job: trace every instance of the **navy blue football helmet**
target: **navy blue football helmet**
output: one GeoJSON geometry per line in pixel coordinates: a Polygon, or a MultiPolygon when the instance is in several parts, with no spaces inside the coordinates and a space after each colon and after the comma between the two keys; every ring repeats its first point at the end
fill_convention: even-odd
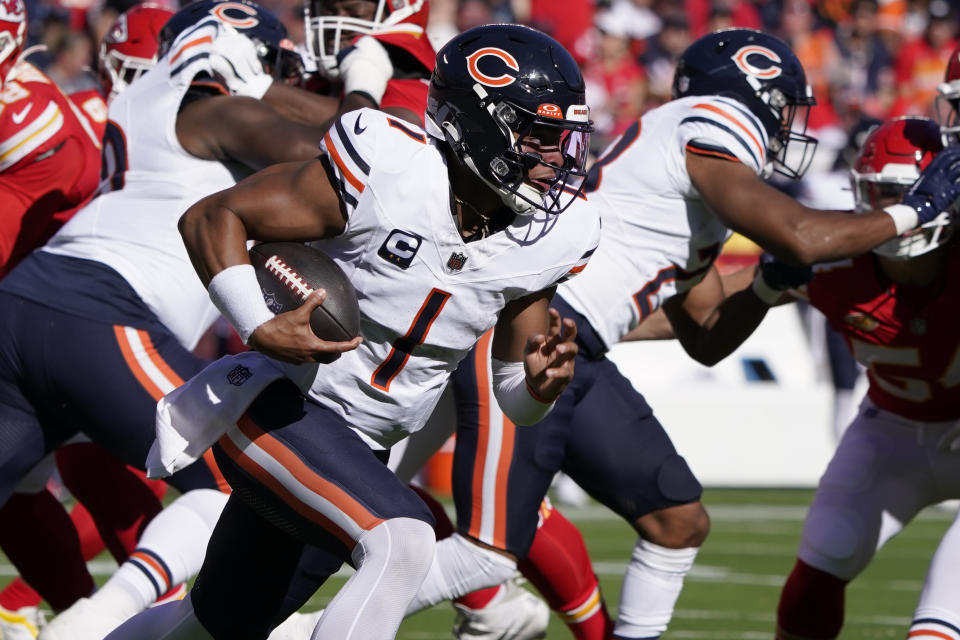
{"type": "Polygon", "coordinates": [[[449,144],[458,160],[498,193],[505,205],[520,215],[529,215],[538,210],[553,213],[563,212],[581,190],[572,185],[586,175],[585,166],[592,123],[585,101],[585,84],[576,62],[556,40],[534,29],[519,25],[495,24],[476,27],[455,37],[439,51],[429,89],[426,116],[427,132],[449,144]]]}
{"type": "Polygon", "coordinates": [[[259,57],[266,71],[280,81],[297,83],[302,79],[304,71],[303,62],[287,35],[286,27],[272,12],[250,0],[202,0],[185,6],[172,16],[159,33],[158,59],[164,57],[177,37],[187,29],[208,20],[224,23],[251,39],[257,47],[259,57]]]}
{"type": "Polygon", "coordinates": [[[800,61],[786,43],[774,36],[753,29],[736,28],[722,30],[703,36],[690,45],[679,59],[672,88],[673,98],[702,95],[715,95],[733,98],[744,104],[763,123],[768,135],[769,158],[776,172],[794,179],[800,178],[809,166],[816,148],[817,140],[806,134],[807,122],[810,107],[816,104],[800,61]]]}

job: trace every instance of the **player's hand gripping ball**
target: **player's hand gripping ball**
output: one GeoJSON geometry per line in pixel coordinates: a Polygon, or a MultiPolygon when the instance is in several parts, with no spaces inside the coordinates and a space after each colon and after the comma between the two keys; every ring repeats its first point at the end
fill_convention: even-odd
{"type": "Polygon", "coordinates": [[[341,342],[350,340],[359,335],[360,314],[356,293],[346,275],[336,263],[323,253],[307,245],[293,242],[271,242],[257,245],[250,249],[249,256],[268,307],[276,314],[287,312],[299,307],[314,290],[321,288],[326,291],[326,297],[322,304],[312,311],[310,319],[311,328],[316,336],[323,340],[341,342]]]}

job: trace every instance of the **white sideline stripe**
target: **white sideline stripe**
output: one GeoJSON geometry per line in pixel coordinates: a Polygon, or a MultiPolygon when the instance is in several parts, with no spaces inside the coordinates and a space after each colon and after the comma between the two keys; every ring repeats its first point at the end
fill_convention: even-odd
{"type": "MultiPolygon", "coordinates": [[[[748,526],[752,522],[778,521],[783,522],[802,521],[805,517],[809,507],[798,505],[789,506],[777,505],[751,505],[747,506],[709,503],[705,501],[704,505],[712,520],[720,522],[738,522],[747,521],[748,526]]],[[[560,511],[571,521],[596,521],[621,520],[620,517],[602,505],[594,504],[583,507],[573,507],[556,503],[560,511]]],[[[956,515],[955,511],[932,507],[922,511],[913,521],[952,521],[956,515]]]]}
{"type": "MultiPolygon", "coordinates": [[[[768,586],[781,588],[787,575],[739,573],[722,566],[695,564],[685,579],[690,582],[736,584],[751,586],[768,586]]],[[[602,577],[620,577],[625,573],[626,563],[600,561],[591,563],[595,573],[602,577]]],[[[916,593],[922,588],[922,582],[918,580],[891,580],[883,582],[885,588],[896,591],[902,591],[916,593]]],[[[860,589],[860,584],[856,580],[849,585],[847,589],[860,589]]]]}

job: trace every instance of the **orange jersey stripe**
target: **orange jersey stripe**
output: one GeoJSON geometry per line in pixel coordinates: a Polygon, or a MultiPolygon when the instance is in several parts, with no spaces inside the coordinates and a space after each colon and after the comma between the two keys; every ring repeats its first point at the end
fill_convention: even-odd
{"type": "Polygon", "coordinates": [[[909,633],[907,637],[912,638],[917,636],[932,637],[942,638],[944,640],[953,640],[953,637],[947,634],[941,632],[930,630],[917,630],[909,633]]]}
{"type": "Polygon", "coordinates": [[[226,494],[232,493],[232,489],[220,470],[216,462],[212,449],[207,449],[201,457],[213,476],[215,482],[219,491],[226,494]]]}
{"type": "Polygon", "coordinates": [[[717,151],[715,151],[698,148],[688,144],[685,148],[690,152],[699,155],[719,157],[729,161],[740,162],[739,158],[735,156],[717,151]]]}
{"type": "Polygon", "coordinates": [[[584,265],[579,265],[572,268],[568,273],[571,274],[577,274],[584,270],[587,265],[588,264],[582,264],[584,265]]]}
{"type": "Polygon", "coordinates": [[[156,386],[139,364],[134,356],[131,348],[127,340],[123,327],[115,324],[114,329],[115,336],[119,347],[128,367],[142,387],[155,401],[159,401],[165,394],[160,388],[156,386]]]}
{"type": "Polygon", "coordinates": [[[208,35],[189,42],[183,45],[173,57],[169,60],[172,65],[186,50],[200,44],[213,42],[213,37],[208,35]]]}
{"type": "Polygon", "coordinates": [[[329,131],[324,138],[328,152],[349,183],[359,192],[363,192],[365,185],[352,174],[346,166],[332,141],[329,131]]]}
{"type": "Polygon", "coordinates": [[[759,153],[759,158],[762,158],[764,154],[763,147],[751,131],[746,128],[740,121],[714,105],[703,103],[694,105],[694,108],[701,108],[715,113],[723,117],[738,126],[741,130],[747,134],[756,146],[759,153]]]}
{"type": "Polygon", "coordinates": [[[363,505],[350,496],[347,492],[310,469],[291,451],[277,439],[263,431],[245,413],[238,422],[238,426],[243,434],[260,448],[277,461],[303,485],[328,500],[364,529],[370,530],[384,521],[371,513],[363,505]]]}
{"type": "Polygon", "coordinates": [[[489,331],[478,340],[476,351],[475,370],[478,389],[478,428],[477,449],[474,462],[472,485],[472,497],[471,520],[468,532],[473,537],[479,539],[481,534],[482,514],[483,503],[482,498],[484,462],[490,432],[489,413],[492,399],[489,394],[490,384],[487,372],[486,359],[493,331],[489,331]]]}

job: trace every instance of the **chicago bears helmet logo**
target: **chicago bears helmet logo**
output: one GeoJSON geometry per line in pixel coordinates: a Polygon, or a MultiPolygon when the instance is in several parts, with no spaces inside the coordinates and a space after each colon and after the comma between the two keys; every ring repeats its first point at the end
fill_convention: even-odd
{"type": "Polygon", "coordinates": [[[769,48],[758,45],[746,45],[738,50],[732,57],[733,61],[740,70],[747,74],[758,78],[767,80],[775,78],[782,74],[782,69],[779,65],[781,57],[769,48]],[[757,66],[749,61],[750,56],[754,56],[754,61],[757,62],[756,56],[766,59],[762,63],[766,66],[757,66]]]}
{"type": "MultiPolygon", "coordinates": [[[[467,57],[467,68],[471,77],[481,84],[493,87],[501,87],[509,85],[516,81],[516,75],[508,73],[507,68],[519,73],[519,66],[516,60],[508,51],[495,47],[485,47],[474,52],[467,57]],[[505,67],[500,75],[490,75],[480,70],[479,63],[484,57],[489,57],[499,59],[505,67]]],[[[487,69],[494,65],[486,64],[487,69]]]]}
{"type": "Polygon", "coordinates": [[[255,27],[260,22],[258,18],[252,16],[257,16],[257,9],[244,4],[236,2],[223,2],[216,5],[210,12],[213,15],[219,20],[238,29],[247,29],[255,27]],[[244,13],[246,17],[238,16],[236,12],[244,13]],[[233,15],[227,12],[233,9],[233,15]]]}

